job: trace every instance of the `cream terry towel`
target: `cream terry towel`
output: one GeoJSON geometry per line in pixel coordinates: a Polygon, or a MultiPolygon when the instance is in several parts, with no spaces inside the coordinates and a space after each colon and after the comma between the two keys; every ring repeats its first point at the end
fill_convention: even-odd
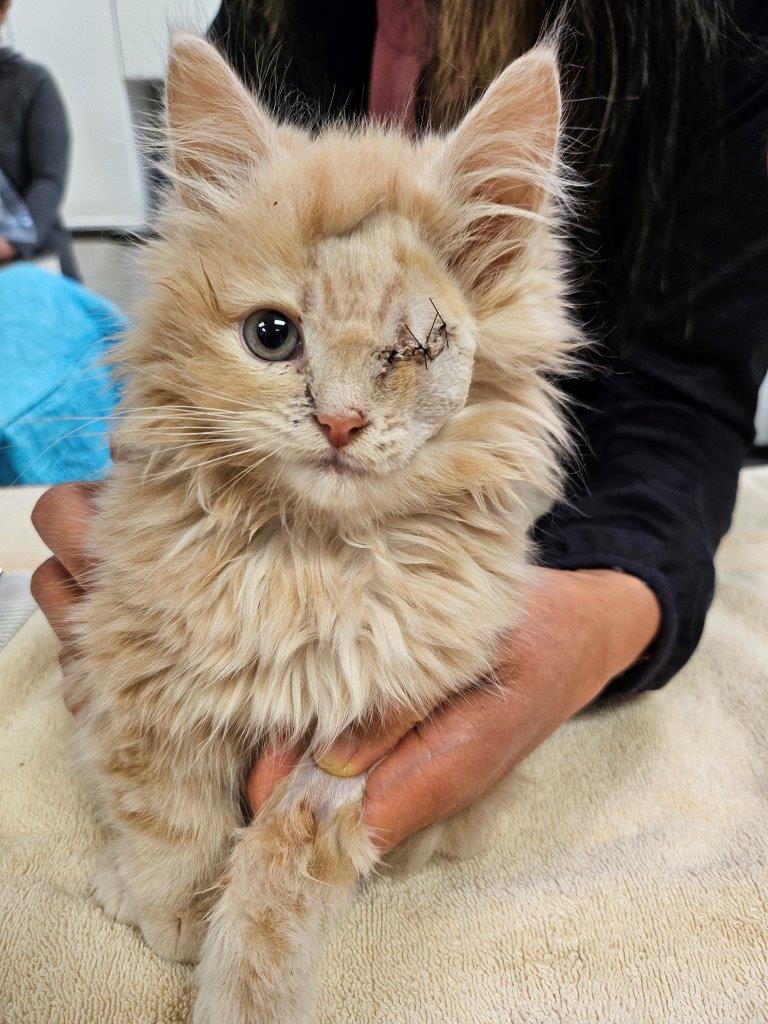
{"type": "MultiPolygon", "coordinates": [[[[436,862],[418,876],[402,879],[383,877],[368,885],[330,941],[318,1018],[320,1024],[754,1024],[768,1020],[768,772],[768,471],[744,472],[735,524],[719,555],[719,588],[703,642],[693,661],[668,688],[632,700],[607,702],[570,723],[528,760],[531,781],[488,854],[469,862],[436,862]]],[[[187,1020],[191,998],[188,970],[155,959],[134,930],[110,922],[88,898],[88,880],[99,839],[84,798],[74,787],[64,752],[69,718],[57,695],[56,643],[37,613],[0,656],[0,1022],[6,1024],[173,1024],[187,1020]]]]}

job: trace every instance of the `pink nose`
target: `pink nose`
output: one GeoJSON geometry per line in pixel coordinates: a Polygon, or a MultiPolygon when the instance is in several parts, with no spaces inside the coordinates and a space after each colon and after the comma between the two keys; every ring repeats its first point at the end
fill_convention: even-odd
{"type": "Polygon", "coordinates": [[[355,410],[350,410],[338,415],[322,413],[316,413],[316,419],[331,446],[338,449],[345,447],[359,434],[369,421],[362,414],[355,410]]]}

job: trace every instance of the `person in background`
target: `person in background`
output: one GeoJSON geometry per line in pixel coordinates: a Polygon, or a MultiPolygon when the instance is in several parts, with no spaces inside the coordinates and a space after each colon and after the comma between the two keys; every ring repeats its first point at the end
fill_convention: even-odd
{"type": "MultiPolygon", "coordinates": [[[[0,46],[0,167],[27,207],[37,232],[37,242],[12,242],[0,235],[0,267],[18,259],[31,259],[40,255],[54,254],[59,257],[63,274],[78,280],[80,276],[68,232],[62,222],[59,211],[66,183],[69,162],[70,136],[65,107],[53,78],[44,67],[27,60],[8,46],[0,46]]],[[[0,0],[0,26],[7,20],[12,0],[0,0]]]]}

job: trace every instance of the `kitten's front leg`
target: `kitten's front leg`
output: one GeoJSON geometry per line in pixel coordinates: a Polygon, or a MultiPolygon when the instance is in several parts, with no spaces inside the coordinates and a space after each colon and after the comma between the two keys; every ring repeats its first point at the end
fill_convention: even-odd
{"type": "Polygon", "coordinates": [[[199,992],[194,1011],[194,1024],[307,1024],[311,1017],[315,983],[325,935],[335,913],[344,906],[359,877],[370,873],[378,858],[361,814],[365,776],[342,780],[327,775],[306,761],[281,785],[251,826],[243,830],[232,854],[221,896],[213,912],[196,975],[199,992]]]}
{"type": "Polygon", "coordinates": [[[110,835],[94,884],[94,897],[115,920],[138,927],[148,945],[160,956],[171,961],[192,962],[197,959],[209,911],[217,895],[216,885],[229,852],[231,836],[242,822],[236,792],[226,792],[215,770],[189,772],[180,765],[161,782],[158,772],[147,772],[147,778],[127,781],[120,774],[115,763],[110,777],[101,776],[101,799],[110,835]]]}

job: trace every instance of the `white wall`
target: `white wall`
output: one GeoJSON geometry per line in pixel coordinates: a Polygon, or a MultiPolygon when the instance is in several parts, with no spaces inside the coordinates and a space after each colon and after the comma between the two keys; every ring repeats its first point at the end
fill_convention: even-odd
{"type": "Polygon", "coordinates": [[[130,79],[158,79],[163,77],[167,58],[169,36],[173,29],[179,28],[204,34],[220,7],[220,0],[113,0],[119,31],[125,78],[130,79]]]}
{"type": "Polygon", "coordinates": [[[67,105],[74,137],[69,187],[64,206],[64,216],[71,228],[107,228],[136,229],[145,225],[147,209],[145,189],[128,99],[126,80],[164,77],[170,27],[180,26],[205,30],[219,7],[218,0],[78,0],[72,5],[59,0],[18,0],[12,5],[8,31],[9,41],[25,55],[46,65],[56,78],[67,105]]]}
{"type": "Polygon", "coordinates": [[[105,227],[136,228],[144,224],[145,198],[138,157],[131,124],[115,26],[110,0],[77,0],[77,4],[66,4],[56,0],[20,0],[11,7],[10,32],[13,44],[29,58],[45,64],[54,75],[65,99],[72,126],[73,142],[70,181],[63,214],[73,228],[105,227]]]}

